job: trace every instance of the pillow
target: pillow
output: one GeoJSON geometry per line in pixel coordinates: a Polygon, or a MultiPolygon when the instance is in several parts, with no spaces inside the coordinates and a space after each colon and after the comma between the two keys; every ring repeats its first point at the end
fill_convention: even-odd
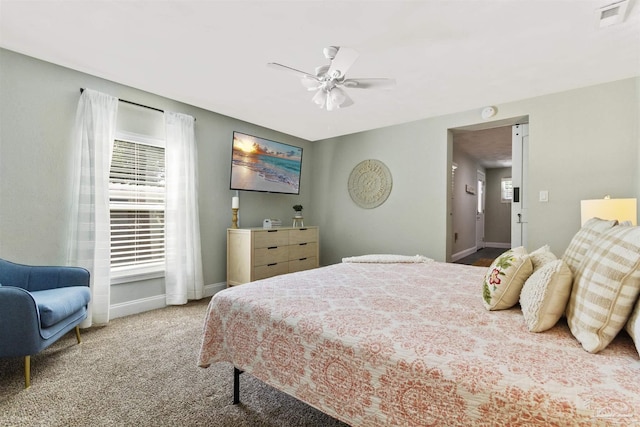
{"type": "Polygon", "coordinates": [[[552,328],[563,315],[571,292],[572,274],[565,262],[561,260],[556,260],[547,263],[534,272],[525,282],[520,295],[520,303],[523,315],[529,331],[534,332],[541,332],[552,328]]]}
{"type": "Polygon", "coordinates": [[[617,224],[617,220],[604,220],[597,218],[590,218],[573,237],[562,258],[566,262],[574,276],[585,254],[593,242],[595,240],[605,231],[611,228],[617,224]]]}
{"type": "Polygon", "coordinates": [[[365,255],[342,258],[342,263],[424,263],[433,261],[433,259],[420,255],[413,256],[389,254],[371,254],[365,255]]]}
{"type": "Polygon", "coordinates": [[[540,248],[534,251],[529,254],[532,262],[534,272],[540,268],[545,264],[549,262],[557,260],[557,257],[550,250],[549,245],[545,245],[540,248]]]}
{"type": "Polygon", "coordinates": [[[505,252],[493,261],[486,274],[483,283],[483,300],[485,308],[489,310],[499,310],[511,308],[518,302],[521,290],[525,281],[531,274],[533,269],[531,261],[526,251],[523,247],[518,247],[505,252]]]}
{"type": "Polygon", "coordinates": [[[631,315],[626,324],[626,330],[633,340],[640,356],[640,298],[636,303],[633,311],[631,315]]]}
{"type": "Polygon", "coordinates": [[[640,227],[613,227],[602,234],[592,245],[574,276],[573,286],[566,313],[568,324],[572,333],[587,352],[596,353],[605,348],[625,325],[640,291],[640,227]]]}

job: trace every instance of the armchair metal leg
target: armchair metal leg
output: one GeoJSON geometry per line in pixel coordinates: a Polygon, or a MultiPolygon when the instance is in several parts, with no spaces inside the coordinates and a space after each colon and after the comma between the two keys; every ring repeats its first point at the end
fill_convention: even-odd
{"type": "Polygon", "coordinates": [[[81,342],[80,330],[78,325],[76,325],[75,328],[76,336],[78,344],[82,343],[81,342]]]}
{"type": "Polygon", "coordinates": [[[24,364],[25,384],[25,389],[29,388],[30,386],[30,355],[26,355],[24,360],[24,364]]]}

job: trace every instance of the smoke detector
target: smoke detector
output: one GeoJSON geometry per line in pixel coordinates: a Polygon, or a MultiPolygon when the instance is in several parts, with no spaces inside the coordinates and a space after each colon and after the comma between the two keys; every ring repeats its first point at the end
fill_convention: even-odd
{"type": "Polygon", "coordinates": [[[601,28],[622,23],[624,21],[629,2],[629,0],[623,0],[600,8],[595,10],[597,25],[601,28]]]}

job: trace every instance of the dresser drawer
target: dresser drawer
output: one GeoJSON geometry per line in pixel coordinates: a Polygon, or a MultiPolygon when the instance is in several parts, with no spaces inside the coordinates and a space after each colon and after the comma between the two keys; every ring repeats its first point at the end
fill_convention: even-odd
{"type": "Polygon", "coordinates": [[[289,244],[289,230],[259,230],[254,233],[254,248],[261,248],[279,246],[285,246],[289,244]]]}
{"type": "Polygon", "coordinates": [[[288,261],[289,257],[289,246],[270,246],[272,247],[258,248],[254,249],[254,259],[253,265],[258,266],[275,263],[286,261],[288,261]]]}
{"type": "Polygon", "coordinates": [[[270,277],[288,273],[289,271],[289,263],[285,261],[286,262],[282,262],[264,265],[259,266],[254,268],[254,275],[253,280],[257,280],[264,279],[270,277]]]}
{"type": "Polygon", "coordinates": [[[310,243],[302,243],[289,246],[288,260],[292,260],[317,256],[317,242],[312,242],[310,243]]]}
{"type": "Polygon", "coordinates": [[[289,238],[288,243],[292,245],[294,244],[310,242],[318,242],[318,237],[317,228],[301,228],[299,229],[293,229],[289,230],[289,238]]]}
{"type": "Polygon", "coordinates": [[[316,256],[312,257],[289,261],[289,273],[311,269],[318,267],[318,262],[316,256]]]}

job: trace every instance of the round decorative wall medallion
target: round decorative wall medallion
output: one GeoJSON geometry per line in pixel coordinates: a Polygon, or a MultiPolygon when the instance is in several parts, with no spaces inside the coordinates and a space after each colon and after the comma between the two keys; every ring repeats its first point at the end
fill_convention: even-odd
{"type": "Polygon", "coordinates": [[[359,206],[366,209],[376,208],[385,202],[390,194],[392,187],[392,177],[390,172],[386,165],[382,162],[374,159],[369,159],[363,161],[354,167],[349,177],[348,186],[349,193],[353,201],[359,206]]]}

